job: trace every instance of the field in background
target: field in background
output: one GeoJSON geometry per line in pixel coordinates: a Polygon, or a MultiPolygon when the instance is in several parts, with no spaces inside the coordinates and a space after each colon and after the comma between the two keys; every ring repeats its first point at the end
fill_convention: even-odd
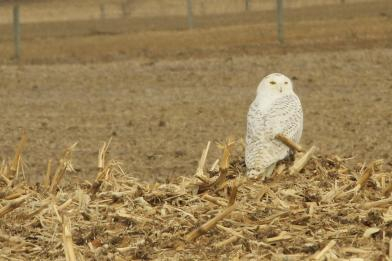
{"type": "MultiPolygon", "coordinates": [[[[102,7],[105,18],[142,17],[186,16],[187,12],[187,0],[85,0],[80,1],[70,0],[66,1],[50,0],[30,0],[30,1],[21,2],[24,10],[23,17],[23,21],[27,23],[32,23],[54,21],[62,21],[85,20],[98,19],[102,17],[102,7]]],[[[193,0],[193,13],[197,16],[233,13],[238,13],[246,10],[245,0],[193,0]]],[[[383,2],[383,0],[290,0],[285,3],[286,8],[302,8],[312,6],[323,6],[334,5],[344,3],[348,4],[355,3],[378,2],[383,2]]],[[[255,11],[275,10],[276,0],[249,0],[248,10],[255,11]]],[[[0,23],[12,23],[12,1],[3,1],[0,5],[0,23]]]]}
{"type": "MultiPolygon", "coordinates": [[[[50,63],[72,63],[109,61],[150,58],[155,59],[176,59],[255,54],[316,51],[384,47],[391,46],[392,30],[391,19],[392,1],[378,1],[371,3],[344,4],[290,9],[285,11],[285,31],[286,45],[280,46],[276,40],[275,11],[265,11],[195,17],[195,30],[186,30],[187,25],[185,17],[175,17],[135,18],[80,21],[29,23],[22,25],[22,33],[21,54],[23,63],[45,64],[50,63]]],[[[12,36],[12,25],[1,25],[0,46],[0,63],[11,63],[14,52],[12,36]]]]}
{"type": "MultiPolygon", "coordinates": [[[[35,17],[41,21],[22,25],[22,57],[20,66],[14,66],[11,24],[2,24],[0,39],[0,103],[2,108],[1,145],[0,158],[11,155],[21,128],[27,129],[29,144],[25,155],[26,164],[36,175],[32,180],[44,173],[48,158],[57,158],[66,146],[79,141],[74,162],[78,177],[96,175],[95,164],[99,145],[110,137],[114,136],[111,149],[112,157],[121,160],[130,174],[148,179],[163,180],[168,177],[193,174],[200,152],[208,140],[219,141],[230,135],[244,137],[247,108],[254,97],[257,84],[265,74],[278,70],[293,78],[305,110],[305,131],[303,141],[305,145],[317,144],[323,152],[363,158],[385,158],[390,164],[391,136],[390,103],[392,64],[392,1],[362,2],[286,9],[286,44],[278,45],[275,34],[275,11],[268,10],[196,16],[194,30],[187,30],[185,16],[155,17],[141,17],[136,15],[123,18],[109,17],[105,20],[84,20],[78,17],[45,20],[37,10],[35,17]]],[[[36,1],[38,6],[56,6],[62,2],[56,1],[49,5],[44,1],[36,1]]],[[[78,11],[88,14],[82,7],[86,6],[81,2],[78,11]]]]}

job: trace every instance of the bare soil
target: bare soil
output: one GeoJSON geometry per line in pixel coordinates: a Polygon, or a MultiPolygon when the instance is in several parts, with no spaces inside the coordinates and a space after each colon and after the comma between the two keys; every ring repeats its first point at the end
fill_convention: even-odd
{"type": "Polygon", "coordinates": [[[254,97],[257,84],[266,73],[281,71],[294,79],[296,91],[301,98],[305,114],[303,144],[307,146],[314,143],[325,153],[336,153],[346,156],[355,156],[360,159],[384,158],[391,164],[391,151],[392,106],[390,102],[392,87],[392,51],[388,49],[374,49],[316,53],[212,58],[175,61],[134,61],[79,65],[45,65],[1,66],[1,79],[0,101],[2,109],[1,140],[1,155],[11,155],[20,128],[25,128],[30,139],[25,161],[39,175],[45,172],[47,159],[59,156],[63,148],[75,141],[79,142],[74,162],[78,172],[75,176],[88,176],[97,173],[86,166],[95,166],[98,146],[110,137],[114,137],[111,150],[113,158],[121,160],[130,174],[148,179],[160,180],[179,175],[192,175],[202,149],[208,140],[219,141],[231,135],[240,138],[245,135],[246,115],[248,107],[254,97]]]}

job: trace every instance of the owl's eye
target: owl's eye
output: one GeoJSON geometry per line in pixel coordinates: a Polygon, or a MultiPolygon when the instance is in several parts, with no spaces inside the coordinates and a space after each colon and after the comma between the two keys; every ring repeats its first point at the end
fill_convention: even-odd
{"type": "Polygon", "coordinates": [[[272,85],[275,85],[277,83],[274,81],[270,81],[271,86],[272,85]]]}
{"type": "Polygon", "coordinates": [[[285,83],[284,81],[284,84],[288,84],[287,80],[285,83]]]}

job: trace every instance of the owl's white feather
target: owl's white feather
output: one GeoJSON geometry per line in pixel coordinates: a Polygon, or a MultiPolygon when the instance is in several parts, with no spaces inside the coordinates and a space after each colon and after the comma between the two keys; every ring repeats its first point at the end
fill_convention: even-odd
{"type": "Polygon", "coordinates": [[[247,119],[247,132],[246,139],[245,160],[247,168],[247,173],[249,177],[267,176],[271,175],[277,161],[284,159],[289,154],[289,148],[279,141],[274,138],[279,132],[295,142],[299,142],[302,134],[303,126],[303,113],[301,104],[299,98],[294,92],[291,80],[283,74],[275,73],[264,77],[257,89],[257,94],[255,99],[249,109],[247,119]]]}

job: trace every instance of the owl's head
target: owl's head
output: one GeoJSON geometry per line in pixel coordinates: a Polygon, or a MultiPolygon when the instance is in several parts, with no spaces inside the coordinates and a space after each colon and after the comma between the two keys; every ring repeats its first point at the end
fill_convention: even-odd
{"type": "Polygon", "coordinates": [[[278,73],[272,73],[272,74],[265,76],[260,83],[257,90],[257,94],[266,92],[280,94],[288,94],[293,92],[293,85],[291,80],[286,76],[282,74],[278,73]]]}

